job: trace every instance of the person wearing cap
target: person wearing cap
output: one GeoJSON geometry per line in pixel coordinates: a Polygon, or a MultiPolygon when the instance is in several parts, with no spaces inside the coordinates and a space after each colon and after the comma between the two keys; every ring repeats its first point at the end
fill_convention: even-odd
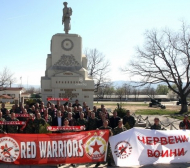
{"type": "Polygon", "coordinates": [[[68,33],[71,28],[70,22],[72,13],[72,8],[68,7],[67,8],[67,4],[69,3],[65,2],[62,4],[64,5],[63,12],[62,21],[62,25],[64,22],[64,28],[65,34],[69,34],[68,33]]]}
{"type": "Polygon", "coordinates": [[[155,117],[157,118],[154,118],[154,125],[151,126],[151,129],[157,130],[161,130],[161,127],[159,118],[155,117]]]}
{"type": "Polygon", "coordinates": [[[182,122],[180,122],[179,127],[181,129],[190,129],[190,121],[188,119],[188,115],[184,115],[184,118],[182,122]]]}

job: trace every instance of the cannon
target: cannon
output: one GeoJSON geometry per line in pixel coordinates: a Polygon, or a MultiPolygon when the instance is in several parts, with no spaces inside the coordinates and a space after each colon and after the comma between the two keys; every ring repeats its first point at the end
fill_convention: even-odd
{"type": "Polygon", "coordinates": [[[161,109],[165,109],[166,107],[166,106],[161,104],[161,99],[155,99],[151,97],[148,95],[151,100],[150,104],[149,102],[149,107],[160,107],[161,109]]]}

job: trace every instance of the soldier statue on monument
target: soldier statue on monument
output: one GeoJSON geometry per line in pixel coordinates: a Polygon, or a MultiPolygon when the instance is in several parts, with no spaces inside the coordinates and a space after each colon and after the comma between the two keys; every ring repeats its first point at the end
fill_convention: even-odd
{"type": "Polygon", "coordinates": [[[62,4],[64,5],[63,12],[62,21],[62,25],[64,22],[64,28],[65,34],[69,34],[68,33],[71,28],[70,22],[71,18],[70,16],[72,15],[72,8],[68,7],[67,8],[67,4],[69,3],[65,2],[62,4]]]}

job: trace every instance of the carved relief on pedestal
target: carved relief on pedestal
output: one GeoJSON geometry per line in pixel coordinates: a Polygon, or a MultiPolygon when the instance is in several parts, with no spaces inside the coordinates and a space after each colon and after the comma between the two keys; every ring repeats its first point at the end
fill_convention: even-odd
{"type": "Polygon", "coordinates": [[[80,66],[80,64],[78,63],[73,55],[65,55],[61,56],[61,59],[56,62],[53,66],[53,67],[57,67],[64,66],[69,67],[76,66],[80,66]]]}
{"type": "MultiPolygon", "coordinates": [[[[72,99],[73,98],[78,98],[76,97],[80,94],[78,93],[72,93],[72,91],[76,91],[76,89],[64,89],[65,93],[59,93],[59,97],[62,98],[70,98],[71,101],[72,99]]],[[[62,89],[61,88],[61,90],[62,90],[62,89]]]]}

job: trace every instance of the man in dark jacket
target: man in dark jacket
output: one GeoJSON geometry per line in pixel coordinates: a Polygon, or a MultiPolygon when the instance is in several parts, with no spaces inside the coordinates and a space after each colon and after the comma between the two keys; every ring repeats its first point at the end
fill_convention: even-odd
{"type": "Polygon", "coordinates": [[[133,128],[135,124],[136,121],[135,121],[134,117],[130,115],[130,111],[128,110],[127,109],[126,114],[123,118],[123,125],[125,126],[127,124],[131,127],[129,128],[133,128]]]}
{"type": "Polygon", "coordinates": [[[109,121],[109,126],[113,129],[118,126],[118,122],[120,119],[121,118],[117,116],[117,111],[114,111],[113,114],[113,116],[109,119],[110,123],[109,121]]]}
{"type": "Polygon", "coordinates": [[[52,121],[52,126],[63,126],[63,122],[64,120],[62,116],[61,115],[61,111],[57,111],[57,117],[55,117],[52,121]]]}

